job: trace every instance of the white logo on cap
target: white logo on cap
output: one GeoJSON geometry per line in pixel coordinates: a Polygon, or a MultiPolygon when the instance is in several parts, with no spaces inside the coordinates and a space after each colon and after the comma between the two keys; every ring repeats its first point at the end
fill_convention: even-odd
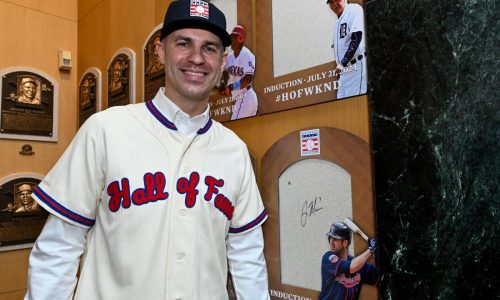
{"type": "Polygon", "coordinates": [[[208,2],[203,1],[199,0],[191,0],[190,11],[190,16],[202,17],[208,19],[209,17],[209,6],[208,2]]]}

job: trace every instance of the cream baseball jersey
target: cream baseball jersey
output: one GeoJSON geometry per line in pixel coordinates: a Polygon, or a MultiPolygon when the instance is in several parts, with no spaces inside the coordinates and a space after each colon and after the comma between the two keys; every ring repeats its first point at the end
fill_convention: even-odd
{"type": "Polygon", "coordinates": [[[48,211],[73,224],[90,228],[79,281],[74,299],[227,299],[226,283],[227,265],[225,242],[227,235],[246,232],[262,224],[267,216],[259,194],[246,146],[233,132],[211,119],[190,138],[180,133],[172,122],[173,116],[163,115],[158,108],[158,97],[146,103],[110,108],[89,118],[58,162],[35,190],[34,197],[48,211]]]}

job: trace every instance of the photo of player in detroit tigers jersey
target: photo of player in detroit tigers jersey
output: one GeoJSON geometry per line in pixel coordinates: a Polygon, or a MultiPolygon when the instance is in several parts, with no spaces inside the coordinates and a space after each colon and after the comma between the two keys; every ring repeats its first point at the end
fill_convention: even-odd
{"type": "Polygon", "coordinates": [[[327,3],[332,11],[337,15],[337,19],[333,36],[333,47],[336,63],[335,73],[339,80],[339,88],[337,94],[337,99],[359,95],[367,93],[367,68],[365,43],[364,12],[362,7],[356,3],[347,3],[347,0],[328,0],[327,3]]]}
{"type": "Polygon", "coordinates": [[[222,77],[220,87],[220,92],[227,95],[231,94],[234,104],[232,112],[231,120],[240,119],[257,115],[258,104],[257,95],[252,86],[255,70],[255,56],[244,44],[246,40],[246,28],[240,25],[236,25],[231,33],[231,47],[232,51],[228,56],[227,62],[222,77]]]}
{"type": "Polygon", "coordinates": [[[233,132],[210,118],[208,100],[211,91],[219,79],[226,59],[225,48],[231,43],[223,13],[210,3],[198,0],[179,0],[171,3],[166,13],[161,36],[155,47],[165,71],[165,87],[160,88],[153,100],[143,103],[114,107],[92,115],[83,125],[63,155],[32,194],[37,202],[51,214],[30,255],[27,300],[80,299],[222,300],[227,299],[226,281],[230,270],[238,299],[253,300],[269,300],[266,263],[263,254],[263,239],[261,225],[268,218],[258,190],[247,146],[233,132]],[[76,276],[81,257],[81,275],[76,276]]]}

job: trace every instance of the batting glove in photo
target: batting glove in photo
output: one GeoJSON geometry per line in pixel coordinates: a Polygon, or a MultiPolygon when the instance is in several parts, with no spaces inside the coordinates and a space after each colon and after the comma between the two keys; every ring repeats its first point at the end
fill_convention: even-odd
{"type": "Polygon", "coordinates": [[[368,248],[372,254],[375,254],[377,248],[377,244],[375,239],[371,238],[369,238],[368,241],[368,248]]]}

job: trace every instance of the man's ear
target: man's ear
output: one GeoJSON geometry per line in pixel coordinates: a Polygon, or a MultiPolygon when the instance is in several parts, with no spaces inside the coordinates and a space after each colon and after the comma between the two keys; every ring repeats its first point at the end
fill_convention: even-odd
{"type": "Polygon", "coordinates": [[[165,56],[164,43],[160,41],[157,41],[155,44],[154,50],[158,56],[158,58],[161,64],[165,64],[165,56]]]}

